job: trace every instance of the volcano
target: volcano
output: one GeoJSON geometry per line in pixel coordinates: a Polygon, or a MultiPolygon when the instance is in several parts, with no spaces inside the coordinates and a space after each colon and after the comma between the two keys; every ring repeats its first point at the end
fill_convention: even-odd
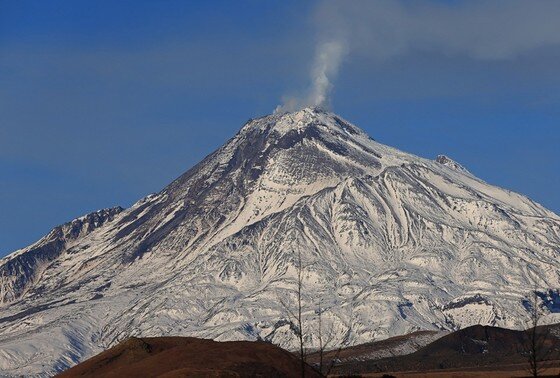
{"type": "Polygon", "coordinates": [[[487,184],[458,163],[442,155],[430,161],[378,143],[355,126],[335,114],[316,108],[307,108],[296,112],[270,115],[248,121],[233,138],[158,193],[147,196],[127,209],[116,207],[86,215],[54,229],[41,240],[0,260],[0,370],[6,375],[53,375],[130,337],[183,336],[228,340],[265,340],[287,349],[296,349],[295,328],[287,308],[295,302],[299,265],[302,269],[303,320],[306,346],[317,347],[320,313],[322,326],[329,329],[331,347],[349,346],[422,330],[454,330],[477,324],[523,329],[528,319],[528,292],[537,287],[543,307],[549,314],[560,310],[560,217],[522,195],[487,184]]]}

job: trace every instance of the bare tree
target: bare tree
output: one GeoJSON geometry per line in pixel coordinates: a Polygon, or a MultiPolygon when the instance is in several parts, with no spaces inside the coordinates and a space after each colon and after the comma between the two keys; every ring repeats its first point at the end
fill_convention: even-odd
{"type": "MultiPolygon", "coordinates": [[[[339,343],[337,348],[332,348],[335,340],[336,332],[333,324],[328,326],[326,335],[323,330],[324,330],[323,313],[325,312],[321,304],[317,312],[318,318],[318,332],[317,330],[319,345],[317,352],[319,356],[319,365],[318,369],[321,374],[325,376],[328,376],[334,367],[339,358],[342,349],[344,344],[343,341],[339,343]]],[[[350,313],[347,332],[346,330],[346,340],[350,338],[352,326],[352,306],[350,306],[350,313]]]]}
{"type": "MultiPolygon", "coordinates": [[[[298,339],[299,345],[299,352],[301,364],[301,376],[305,378],[306,362],[306,351],[304,338],[303,309],[303,281],[305,268],[302,261],[301,251],[298,249],[296,265],[296,300],[297,302],[295,312],[292,307],[279,295],[279,302],[286,311],[295,324],[294,330],[298,339]]],[[[319,347],[318,351],[319,355],[319,373],[326,376],[330,373],[339,357],[343,344],[340,344],[328,362],[325,359],[325,352],[330,349],[335,339],[335,330],[333,324],[330,325],[326,334],[324,333],[323,316],[324,310],[321,303],[318,312],[318,334],[319,347]]],[[[350,307],[351,311],[347,334],[348,339],[351,333],[352,315],[352,307],[350,307]]]]}
{"type": "Polygon", "coordinates": [[[319,351],[319,370],[322,375],[323,369],[323,361],[324,353],[326,345],[323,344],[322,325],[322,315],[323,311],[322,304],[321,302],[319,307],[318,314],[318,329],[319,351]]]}
{"type": "Polygon", "coordinates": [[[302,298],[303,276],[303,269],[301,256],[301,252],[298,248],[297,280],[297,314],[298,328],[299,330],[298,335],[300,347],[300,351],[301,369],[302,378],[305,376],[305,354],[303,334],[302,311],[302,298]]]}
{"type": "Polygon", "coordinates": [[[325,352],[330,348],[331,344],[334,340],[335,333],[334,326],[331,324],[328,328],[328,332],[324,335],[323,333],[324,325],[322,320],[323,316],[324,310],[321,303],[317,312],[318,318],[318,328],[317,332],[319,344],[319,347],[317,352],[319,355],[319,365],[318,370],[322,375],[327,376],[331,371],[333,366],[339,355],[342,348],[342,344],[340,344],[333,358],[331,358],[329,364],[326,363],[325,358],[325,352]]]}
{"type": "Polygon", "coordinates": [[[304,337],[302,315],[303,310],[302,307],[303,274],[304,267],[303,267],[301,255],[301,251],[298,249],[296,266],[297,274],[297,282],[296,297],[297,305],[296,312],[292,311],[291,307],[281,298],[279,298],[281,304],[288,313],[291,318],[296,321],[295,328],[295,332],[299,342],[299,347],[301,366],[301,376],[305,378],[306,354],[304,343],[304,337]]]}
{"type": "Polygon", "coordinates": [[[542,317],[543,313],[539,304],[539,297],[538,292],[536,289],[532,291],[528,306],[530,313],[530,317],[529,322],[530,328],[526,330],[526,341],[525,349],[528,360],[528,365],[527,372],[533,377],[539,377],[545,368],[545,361],[549,352],[548,347],[546,344],[548,337],[548,330],[543,327],[539,327],[539,323],[542,317]]]}

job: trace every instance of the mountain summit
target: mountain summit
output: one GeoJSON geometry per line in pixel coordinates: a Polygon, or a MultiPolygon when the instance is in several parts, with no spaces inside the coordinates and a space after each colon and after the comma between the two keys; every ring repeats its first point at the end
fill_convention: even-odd
{"type": "Polygon", "coordinates": [[[139,201],[130,208],[102,211],[98,217],[86,217],[87,231],[49,236],[0,260],[0,369],[5,375],[51,374],[62,370],[131,336],[141,337],[179,335],[212,338],[219,340],[264,339],[289,349],[295,346],[295,335],[285,306],[294,302],[299,255],[303,268],[303,301],[306,344],[318,344],[318,312],[322,312],[322,324],[332,330],[335,343],[351,345],[419,330],[457,329],[477,323],[518,328],[525,327],[528,290],[539,287],[543,304],[553,313],[558,295],[552,290],[560,286],[560,218],[528,198],[484,183],[449,158],[423,159],[376,142],[358,128],[334,114],[313,107],[291,113],[277,114],[251,120],[229,141],[162,190],[139,201]]]}

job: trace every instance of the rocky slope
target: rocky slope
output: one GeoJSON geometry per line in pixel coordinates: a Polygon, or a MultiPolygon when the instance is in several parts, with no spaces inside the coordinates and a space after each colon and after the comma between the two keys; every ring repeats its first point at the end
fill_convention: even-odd
{"type": "Polygon", "coordinates": [[[543,305],[554,313],[560,285],[560,218],[526,197],[485,183],[445,156],[431,162],[378,143],[356,127],[332,113],[310,108],[293,113],[273,115],[249,121],[231,140],[157,194],[146,197],[124,211],[116,211],[74,238],[47,236],[43,241],[0,260],[0,370],[7,374],[47,374],[60,371],[130,336],[184,335],[227,340],[268,340],[288,349],[297,345],[286,306],[294,307],[299,255],[304,269],[303,298],[306,341],[310,347],[318,343],[318,312],[322,313],[322,325],[332,337],[332,345],[353,345],[421,330],[451,330],[479,323],[516,328],[525,327],[527,295],[531,288],[539,288],[543,305]],[[66,240],[42,251],[36,249],[52,240],[66,240]]]}

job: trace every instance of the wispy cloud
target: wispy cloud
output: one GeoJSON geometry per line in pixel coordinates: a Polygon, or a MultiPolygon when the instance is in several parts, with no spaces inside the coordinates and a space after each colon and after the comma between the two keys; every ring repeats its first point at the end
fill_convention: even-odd
{"type": "Polygon", "coordinates": [[[425,1],[415,2],[392,0],[378,0],[374,1],[358,0],[352,1],[333,0],[321,2],[315,11],[314,20],[317,36],[317,52],[311,69],[310,86],[302,95],[286,97],[277,111],[288,111],[307,106],[328,106],[328,95],[345,55],[359,54],[374,61],[382,61],[417,52],[428,52],[451,56],[462,56],[468,59],[487,61],[514,59],[538,49],[560,45],[560,23],[556,17],[560,12],[560,2],[549,0],[481,0],[444,3],[437,1],[425,1]]]}

